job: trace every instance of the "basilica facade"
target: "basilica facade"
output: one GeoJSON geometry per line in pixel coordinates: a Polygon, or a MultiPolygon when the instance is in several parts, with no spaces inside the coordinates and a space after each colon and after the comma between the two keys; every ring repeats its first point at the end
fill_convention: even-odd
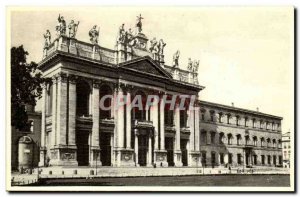
{"type": "Polygon", "coordinates": [[[43,90],[41,134],[40,166],[153,166],[160,167],[177,166],[192,166],[196,167],[205,166],[280,166],[282,162],[281,141],[281,122],[283,118],[263,113],[199,100],[199,96],[204,88],[198,81],[198,74],[199,61],[188,61],[186,71],[179,66],[179,50],[174,55],[172,64],[168,66],[164,60],[164,49],[166,45],[162,39],[149,41],[142,29],[141,15],[136,25],[136,30],[127,30],[121,25],[115,47],[110,49],[101,46],[98,42],[99,31],[94,26],[89,33],[91,43],[80,41],[75,38],[76,32],[68,35],[63,26],[57,28],[58,36],[52,41],[46,36],[43,59],[39,64],[39,68],[43,73],[44,77],[51,78],[52,82],[45,85],[43,90]],[[158,99],[157,104],[149,105],[145,101],[151,95],[158,99]],[[137,95],[142,99],[142,107],[138,107],[133,103],[137,95]],[[126,98],[125,105],[116,105],[119,97],[126,98]],[[181,109],[182,95],[188,95],[181,109]],[[172,107],[172,98],[176,98],[172,107]]]}

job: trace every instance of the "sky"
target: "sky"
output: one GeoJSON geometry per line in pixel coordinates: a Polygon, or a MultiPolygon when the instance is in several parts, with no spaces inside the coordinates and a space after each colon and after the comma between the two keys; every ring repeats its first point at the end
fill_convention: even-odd
{"type": "MultiPolygon", "coordinates": [[[[200,60],[199,73],[199,83],[206,87],[200,94],[200,99],[207,101],[228,105],[232,103],[237,107],[254,110],[258,107],[260,112],[266,113],[283,117],[282,128],[283,133],[294,129],[294,28],[293,7],[152,7],[86,7],[34,8],[11,11],[10,36],[11,46],[18,46],[22,44],[29,53],[28,61],[41,62],[43,44],[44,44],[43,34],[48,28],[55,38],[55,28],[59,14],[63,15],[68,25],[71,19],[80,22],[76,38],[83,41],[89,42],[88,32],[95,24],[100,26],[100,32],[99,45],[114,49],[119,26],[125,22],[125,29],[134,28],[136,18],[141,13],[143,17],[143,33],[149,38],[163,39],[167,44],[165,48],[165,61],[167,65],[172,65],[172,56],[176,51],[180,50],[179,64],[181,68],[186,69],[189,58],[200,60]]],[[[40,101],[36,109],[40,111],[40,101]]]]}

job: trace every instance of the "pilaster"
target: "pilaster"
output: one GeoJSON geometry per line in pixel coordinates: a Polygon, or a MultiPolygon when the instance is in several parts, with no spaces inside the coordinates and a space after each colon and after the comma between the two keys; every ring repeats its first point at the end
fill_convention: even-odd
{"type": "Polygon", "coordinates": [[[93,82],[92,101],[92,116],[93,122],[92,129],[91,152],[91,156],[90,165],[93,166],[98,165],[96,166],[101,166],[100,151],[99,128],[100,111],[99,104],[100,98],[99,93],[100,83],[99,81],[95,81],[93,82]]]}
{"type": "Polygon", "coordinates": [[[46,87],[48,86],[43,86],[42,95],[42,112],[41,129],[41,141],[40,156],[40,160],[38,165],[41,166],[45,166],[46,158],[45,135],[46,137],[46,95],[46,87]]]}

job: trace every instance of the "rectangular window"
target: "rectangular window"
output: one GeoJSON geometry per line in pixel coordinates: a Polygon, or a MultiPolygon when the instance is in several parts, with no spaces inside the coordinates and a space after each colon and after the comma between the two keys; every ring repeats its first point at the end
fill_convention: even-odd
{"type": "Polygon", "coordinates": [[[228,163],[231,164],[232,164],[232,161],[233,157],[232,159],[233,155],[234,154],[229,153],[228,156],[228,163]]]}
{"type": "Polygon", "coordinates": [[[215,132],[211,132],[211,144],[215,144],[215,132]]]}
{"type": "Polygon", "coordinates": [[[224,164],[224,154],[222,153],[220,153],[220,164],[224,164]]]}
{"type": "Polygon", "coordinates": [[[272,164],[271,163],[271,157],[272,156],[268,155],[268,165],[272,164]]]}
{"type": "Polygon", "coordinates": [[[253,161],[254,165],[257,165],[257,155],[253,155],[253,161]]]}
{"type": "Polygon", "coordinates": [[[203,122],[205,119],[204,113],[203,112],[201,115],[203,122]]]}
{"type": "Polygon", "coordinates": [[[279,156],[279,164],[282,165],[282,156],[279,156]]]}
{"type": "Polygon", "coordinates": [[[273,164],[276,165],[276,155],[273,155],[273,164]]]}
{"type": "Polygon", "coordinates": [[[215,164],[215,152],[211,152],[211,162],[214,167],[215,164]]]}
{"type": "Polygon", "coordinates": [[[242,163],[242,155],[241,154],[237,154],[237,161],[240,166],[242,163]]]}
{"type": "Polygon", "coordinates": [[[201,156],[201,158],[202,166],[206,166],[206,152],[204,151],[202,152],[201,153],[202,158],[201,156]]]}
{"type": "Polygon", "coordinates": [[[237,136],[237,145],[240,145],[241,141],[240,143],[241,140],[241,137],[239,136],[237,136]]]}
{"type": "Polygon", "coordinates": [[[206,131],[202,131],[200,135],[200,141],[202,145],[206,145],[207,143],[207,135],[206,131]]]}
{"type": "Polygon", "coordinates": [[[265,165],[265,155],[261,155],[261,164],[264,165],[265,165]]]}

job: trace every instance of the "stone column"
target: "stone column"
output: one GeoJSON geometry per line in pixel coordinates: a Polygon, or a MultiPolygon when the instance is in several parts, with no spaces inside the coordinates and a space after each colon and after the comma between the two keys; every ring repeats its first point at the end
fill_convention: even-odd
{"type": "Polygon", "coordinates": [[[46,146],[45,142],[46,130],[46,99],[47,101],[46,95],[47,97],[46,91],[46,87],[48,86],[43,86],[42,95],[42,112],[41,129],[41,136],[40,153],[40,160],[38,165],[41,166],[45,166],[46,156],[46,146]]]}
{"type": "MultiPolygon", "coordinates": [[[[163,95],[164,94],[160,95],[160,99],[159,103],[157,107],[159,106],[159,110],[157,110],[157,113],[159,113],[159,122],[157,123],[158,127],[160,130],[160,150],[156,150],[154,153],[154,157],[153,161],[156,165],[158,167],[166,167],[168,166],[167,157],[167,152],[165,149],[165,136],[164,111],[164,102],[163,95]]],[[[158,114],[157,115],[158,117],[158,114]]],[[[158,138],[157,139],[158,141],[158,138]]]]}
{"type": "Polygon", "coordinates": [[[97,165],[101,166],[101,160],[99,156],[100,149],[99,134],[99,127],[100,111],[99,104],[100,98],[99,94],[100,82],[96,81],[95,80],[93,84],[92,99],[92,118],[93,122],[92,129],[92,133],[91,138],[92,136],[91,143],[91,161],[90,165],[93,166],[97,165]]]}
{"type": "Polygon", "coordinates": [[[174,160],[175,166],[182,166],[182,155],[180,147],[180,112],[178,104],[176,104],[175,107],[175,117],[174,115],[175,122],[174,120],[176,133],[175,136],[175,145],[174,156],[174,160]]]}
{"type": "Polygon", "coordinates": [[[76,147],[76,140],[75,142],[76,136],[76,102],[77,98],[76,89],[76,76],[71,75],[70,77],[69,75],[69,123],[68,125],[69,129],[68,142],[69,146],[74,146],[75,149],[76,147]]]}
{"type": "Polygon", "coordinates": [[[59,73],[58,77],[57,86],[57,137],[57,145],[60,146],[66,145],[66,128],[67,108],[67,77],[65,73],[59,73]]]}
{"type": "Polygon", "coordinates": [[[129,90],[127,90],[127,94],[126,111],[126,149],[131,149],[131,95],[129,90]]]}
{"type": "Polygon", "coordinates": [[[152,166],[152,137],[153,136],[149,135],[148,148],[148,159],[147,164],[148,166],[152,166]]]}
{"type": "Polygon", "coordinates": [[[154,129],[154,138],[155,136],[154,143],[154,149],[155,151],[159,149],[159,143],[158,138],[159,140],[158,131],[158,126],[159,128],[158,121],[158,105],[153,105],[155,106],[151,106],[150,111],[150,118],[153,123],[154,129]]]}
{"type": "Polygon", "coordinates": [[[194,117],[195,112],[194,110],[194,106],[189,106],[188,113],[189,118],[190,134],[190,143],[189,150],[191,151],[195,151],[195,129],[194,125],[195,121],[195,115],[194,117]]]}
{"type": "Polygon", "coordinates": [[[135,165],[138,166],[139,166],[138,159],[138,140],[137,129],[134,129],[135,139],[134,154],[135,152],[135,165]]]}
{"type": "Polygon", "coordinates": [[[243,150],[243,163],[245,164],[243,164],[246,168],[246,158],[247,160],[246,156],[246,152],[244,148],[243,150]]]}
{"type": "Polygon", "coordinates": [[[200,119],[199,114],[200,116],[199,112],[200,114],[200,107],[196,106],[195,109],[195,117],[194,115],[195,122],[195,126],[194,124],[195,130],[195,151],[200,151],[200,127],[199,123],[200,119]]]}
{"type": "MultiPolygon", "coordinates": [[[[53,92],[52,99],[52,114],[51,136],[51,149],[53,149],[56,144],[56,119],[57,111],[56,113],[57,106],[56,102],[57,96],[57,81],[56,76],[53,76],[52,79],[52,90],[53,88],[52,94],[53,92]]],[[[51,158],[50,158],[51,160],[53,159],[51,158]]],[[[52,153],[51,156],[53,155],[52,153]]]]}
{"type": "Polygon", "coordinates": [[[161,147],[160,145],[161,150],[165,150],[165,121],[164,116],[165,116],[164,112],[165,114],[164,108],[165,102],[164,104],[164,99],[160,99],[160,141],[161,139],[160,143],[161,147]]]}
{"type": "Polygon", "coordinates": [[[115,112],[116,117],[115,118],[115,125],[117,137],[116,142],[115,152],[117,161],[116,162],[117,166],[126,165],[122,160],[122,152],[125,150],[126,146],[124,143],[125,132],[124,121],[124,115],[125,117],[124,109],[125,109],[123,101],[123,95],[124,97],[122,86],[121,88],[121,84],[117,84],[116,89],[116,93],[117,97],[114,99],[116,99],[115,112]],[[122,104],[123,102],[123,106],[122,104]]]}
{"type": "MultiPolygon", "coordinates": [[[[124,148],[124,117],[124,105],[117,105],[117,109],[115,109],[117,112],[117,125],[118,141],[118,147],[120,148],[124,148]]],[[[123,91],[120,87],[117,91],[119,92],[117,93],[118,97],[117,100],[120,100],[123,96],[123,91]]]]}

